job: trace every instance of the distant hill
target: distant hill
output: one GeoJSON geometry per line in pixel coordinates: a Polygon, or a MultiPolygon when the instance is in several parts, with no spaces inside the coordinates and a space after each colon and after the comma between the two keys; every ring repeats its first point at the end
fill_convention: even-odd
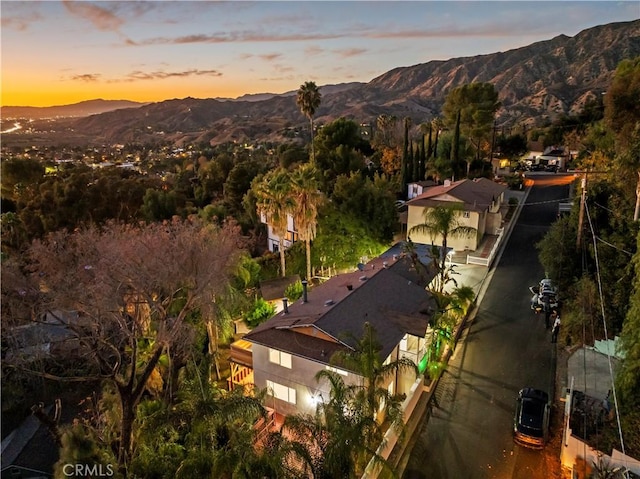
{"type": "MultiPolygon", "coordinates": [[[[272,93],[246,94],[234,99],[226,98],[217,98],[218,100],[235,101],[261,101],[276,97],[289,97],[297,95],[297,90],[294,90],[279,94],[272,93]]],[[[340,92],[364,85],[362,82],[353,82],[347,83],[318,86],[322,95],[334,94],[340,92]]]]}
{"type": "Polygon", "coordinates": [[[3,118],[30,118],[34,119],[55,118],[83,117],[95,114],[99,114],[115,110],[126,108],[133,108],[149,104],[123,100],[111,100],[95,99],[68,105],[45,107],[15,106],[5,106],[0,108],[0,113],[3,118]]]}
{"type": "MultiPolygon", "coordinates": [[[[587,101],[601,96],[607,90],[619,62],[640,56],[640,20],[598,26],[585,30],[572,37],[562,35],[517,49],[484,55],[429,62],[407,67],[398,67],[368,82],[321,86],[322,102],[315,116],[316,124],[320,125],[341,117],[351,118],[359,122],[373,122],[381,114],[410,117],[416,125],[440,115],[445,98],[453,88],[473,82],[490,82],[496,86],[502,106],[497,115],[497,126],[540,125],[561,115],[580,112],[587,101]]],[[[152,142],[160,139],[178,144],[189,141],[198,141],[216,144],[232,141],[292,141],[291,130],[298,127],[305,133],[308,123],[295,102],[295,91],[280,94],[247,95],[237,99],[176,99],[140,106],[134,109],[118,110],[60,123],[60,134],[73,129],[74,135],[83,135],[89,142],[152,142]]]]}

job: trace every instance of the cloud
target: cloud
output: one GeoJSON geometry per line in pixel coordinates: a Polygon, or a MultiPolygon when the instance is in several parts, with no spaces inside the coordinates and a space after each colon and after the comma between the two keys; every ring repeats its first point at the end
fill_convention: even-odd
{"type": "Polygon", "coordinates": [[[278,53],[272,53],[270,54],[264,54],[258,55],[258,57],[266,61],[272,61],[282,57],[282,54],[278,53]]]}
{"type": "Polygon", "coordinates": [[[322,54],[325,50],[322,48],[318,46],[310,46],[304,49],[304,51],[305,55],[310,56],[314,56],[322,54]]]}
{"type": "Polygon", "coordinates": [[[327,40],[345,38],[349,34],[335,33],[306,33],[278,34],[244,31],[239,31],[235,32],[228,32],[208,34],[197,34],[178,37],[159,37],[142,40],[135,44],[140,45],[187,44],[192,43],[237,43],[260,42],[289,42],[315,40],[327,40]]]}
{"type": "Polygon", "coordinates": [[[256,57],[269,62],[276,60],[282,57],[282,53],[269,53],[261,54],[257,55],[249,53],[243,53],[239,55],[240,60],[247,60],[252,58],[256,58],[256,57]]]}
{"type": "Polygon", "coordinates": [[[362,48],[349,48],[347,49],[342,49],[334,50],[333,53],[337,54],[342,57],[345,58],[357,56],[367,52],[369,50],[362,48]]]}
{"type": "Polygon", "coordinates": [[[219,77],[223,75],[222,73],[216,70],[205,70],[191,69],[186,71],[174,72],[157,71],[151,72],[135,71],[130,73],[123,79],[117,81],[125,81],[129,82],[133,81],[156,80],[160,80],[170,78],[181,78],[193,76],[210,76],[219,77]]]}
{"type": "Polygon", "coordinates": [[[27,30],[28,26],[32,21],[32,19],[28,19],[17,17],[11,17],[7,18],[3,16],[0,20],[0,24],[3,29],[8,28],[18,31],[23,31],[27,30]]]}
{"type": "Polygon", "coordinates": [[[78,74],[80,75],[75,75],[70,78],[74,81],[80,81],[88,83],[96,82],[100,80],[101,76],[100,74],[78,74]]]}
{"type": "Polygon", "coordinates": [[[273,69],[279,73],[286,73],[295,71],[294,67],[282,65],[276,64],[273,69]]]}
{"type": "Polygon", "coordinates": [[[68,0],[63,0],[63,4],[68,11],[72,14],[90,21],[97,29],[104,31],[118,31],[120,27],[124,24],[124,20],[111,11],[97,5],[87,2],[72,1],[68,0]]]}
{"type": "MultiPolygon", "coordinates": [[[[165,71],[157,71],[147,72],[140,70],[133,71],[121,78],[106,80],[106,83],[118,83],[153,80],[161,80],[171,78],[183,78],[193,76],[208,76],[219,77],[224,74],[216,70],[207,70],[189,69],[191,70],[169,72],[165,71]]],[[[91,73],[73,75],[69,78],[73,81],[79,81],[87,83],[91,83],[100,81],[104,78],[101,74],[91,73]]]]}
{"type": "Polygon", "coordinates": [[[21,32],[27,30],[31,24],[42,20],[45,18],[41,13],[32,9],[32,5],[21,2],[13,2],[8,5],[3,3],[3,14],[0,18],[0,26],[4,29],[10,29],[21,32]]]}

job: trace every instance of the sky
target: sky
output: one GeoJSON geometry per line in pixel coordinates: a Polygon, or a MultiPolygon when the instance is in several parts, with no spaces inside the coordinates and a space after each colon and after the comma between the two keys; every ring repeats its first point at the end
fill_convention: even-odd
{"type": "Polygon", "coordinates": [[[235,98],[248,93],[281,93],[298,89],[305,81],[314,81],[318,86],[356,81],[365,83],[394,68],[432,61],[493,53],[522,47],[560,35],[574,36],[585,29],[610,23],[640,19],[640,1],[619,1],[291,1],[223,2],[201,1],[0,1],[1,81],[0,105],[5,106],[44,106],[65,105],[93,99],[157,102],[175,98],[235,98]]]}

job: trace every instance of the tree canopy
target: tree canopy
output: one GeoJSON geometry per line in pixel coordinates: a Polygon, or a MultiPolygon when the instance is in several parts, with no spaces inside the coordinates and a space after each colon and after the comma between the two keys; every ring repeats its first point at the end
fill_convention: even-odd
{"type": "MultiPolygon", "coordinates": [[[[35,241],[27,252],[29,277],[4,273],[11,263],[3,264],[3,304],[19,304],[10,297],[19,299],[25,291],[31,298],[31,315],[15,314],[6,320],[37,322],[46,315],[67,328],[72,333],[80,362],[63,373],[55,372],[53,376],[69,381],[104,380],[111,384],[116,394],[120,421],[116,437],[118,465],[125,469],[131,457],[136,409],[164,355],[172,356],[172,364],[179,365],[184,354],[188,356],[193,343],[197,317],[207,319],[215,316],[216,296],[223,291],[230,278],[242,244],[237,226],[229,223],[220,228],[202,225],[195,217],[184,221],[177,219],[162,223],[127,225],[111,222],[101,228],[92,226],[69,233],[63,230],[51,234],[41,241],[35,241]]],[[[30,362],[21,362],[21,356],[15,356],[15,367],[30,368],[30,362]]],[[[171,384],[167,376],[160,382],[162,390],[171,384]]],[[[51,371],[33,371],[47,377],[52,377],[51,371]]],[[[3,313],[3,327],[7,326],[3,313]]]]}
{"type": "Polygon", "coordinates": [[[481,159],[481,149],[484,143],[490,141],[493,127],[495,114],[500,106],[498,93],[492,83],[471,83],[453,89],[447,96],[442,110],[446,125],[450,128],[455,127],[460,114],[460,134],[468,138],[476,149],[477,154],[476,159],[481,159]]]}

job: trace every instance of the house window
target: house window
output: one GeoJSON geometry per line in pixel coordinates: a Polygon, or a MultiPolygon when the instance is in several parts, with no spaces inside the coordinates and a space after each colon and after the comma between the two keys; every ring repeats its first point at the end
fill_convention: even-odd
{"type": "Polygon", "coordinates": [[[469,218],[470,216],[470,215],[469,211],[464,211],[462,214],[463,218],[469,218]]]}
{"type": "Polygon", "coordinates": [[[327,371],[328,370],[336,373],[343,376],[348,376],[348,372],[334,367],[328,366],[326,366],[327,371]]]}
{"type": "Polygon", "coordinates": [[[285,239],[293,243],[297,241],[298,239],[298,233],[296,233],[292,231],[287,231],[287,233],[285,237],[285,239]]]}
{"type": "Polygon", "coordinates": [[[278,364],[289,369],[293,368],[292,367],[292,362],[291,355],[287,353],[274,349],[269,348],[269,361],[272,363],[278,364]]]}
{"type": "Polygon", "coordinates": [[[296,390],[269,380],[267,380],[267,390],[274,398],[282,400],[288,402],[292,404],[296,404],[296,390]]]}

